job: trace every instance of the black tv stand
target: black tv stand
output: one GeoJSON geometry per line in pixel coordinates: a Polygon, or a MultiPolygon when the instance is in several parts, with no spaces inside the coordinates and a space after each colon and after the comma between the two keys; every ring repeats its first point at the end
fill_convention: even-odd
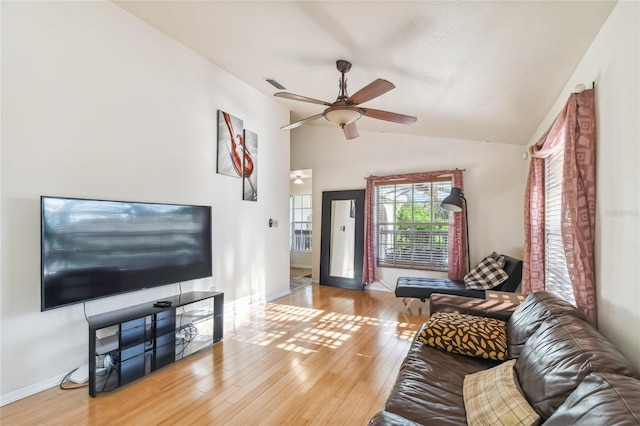
{"type": "Polygon", "coordinates": [[[94,397],[101,392],[110,391],[211,345],[223,338],[223,318],[224,292],[189,292],[160,301],[133,306],[88,317],[89,329],[89,394],[94,397]],[[156,306],[159,302],[169,302],[160,306],[156,306]]]}

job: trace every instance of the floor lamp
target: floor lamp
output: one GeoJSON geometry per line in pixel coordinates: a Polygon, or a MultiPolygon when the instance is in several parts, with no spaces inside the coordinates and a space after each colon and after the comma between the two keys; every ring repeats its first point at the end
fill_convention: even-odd
{"type": "Polygon", "coordinates": [[[442,201],[441,206],[445,210],[453,212],[460,212],[463,210],[462,205],[462,201],[464,200],[465,207],[464,211],[465,221],[466,236],[467,250],[468,272],[471,270],[470,256],[468,223],[467,208],[468,207],[466,198],[464,196],[461,189],[457,187],[452,187],[449,195],[442,201]]]}

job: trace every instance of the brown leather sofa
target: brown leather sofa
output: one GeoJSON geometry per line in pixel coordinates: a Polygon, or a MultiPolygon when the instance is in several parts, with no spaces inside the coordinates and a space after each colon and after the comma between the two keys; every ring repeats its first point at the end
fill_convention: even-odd
{"type": "MultiPolygon", "coordinates": [[[[570,304],[548,292],[531,293],[520,306],[457,296],[432,294],[430,312],[458,312],[507,320],[508,358],[517,360],[515,366],[516,375],[524,396],[546,425],[640,425],[640,375],[626,358],[592,326],[587,322],[582,314],[570,304]]],[[[451,353],[425,345],[418,340],[414,340],[400,369],[396,382],[382,410],[370,420],[369,425],[466,425],[466,415],[463,397],[463,382],[466,375],[495,366],[500,362],[451,353]]]]}

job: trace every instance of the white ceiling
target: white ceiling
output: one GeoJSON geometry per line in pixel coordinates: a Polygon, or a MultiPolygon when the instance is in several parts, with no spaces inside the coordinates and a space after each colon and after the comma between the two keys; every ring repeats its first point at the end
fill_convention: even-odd
{"type": "MultiPolygon", "coordinates": [[[[354,65],[347,76],[350,95],[378,77],[395,83],[396,89],[364,104],[368,107],[417,116],[419,121],[410,126],[363,117],[357,123],[359,129],[386,132],[520,144],[527,144],[614,6],[614,1],[370,1],[151,1],[115,1],[119,6],[170,36],[261,92],[271,97],[277,90],[264,80],[272,77],[285,86],[288,92],[331,102],[337,98],[339,74],[334,63],[338,59],[348,60],[354,65]]],[[[273,98],[290,109],[292,122],[322,112],[322,105],[273,98]]],[[[321,118],[311,125],[334,125],[321,118]]]]}

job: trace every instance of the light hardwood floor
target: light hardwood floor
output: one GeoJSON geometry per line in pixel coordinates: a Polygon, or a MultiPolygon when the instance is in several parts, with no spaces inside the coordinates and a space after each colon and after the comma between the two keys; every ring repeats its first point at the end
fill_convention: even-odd
{"type": "Polygon", "coordinates": [[[306,424],[363,425],[381,408],[394,382],[400,364],[417,329],[427,318],[426,305],[413,306],[411,314],[392,293],[344,290],[313,284],[267,304],[242,314],[226,313],[224,339],[213,346],[110,393],[91,398],[86,388],[69,391],[54,388],[0,408],[1,425],[156,425],[160,424],[271,425],[302,425],[306,424]]]}

